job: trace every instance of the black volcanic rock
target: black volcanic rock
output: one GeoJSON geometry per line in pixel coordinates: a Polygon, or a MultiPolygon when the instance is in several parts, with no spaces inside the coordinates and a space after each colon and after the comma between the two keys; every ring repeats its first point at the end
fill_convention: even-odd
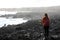
{"type": "MultiPolygon", "coordinates": [[[[31,20],[25,23],[22,23],[22,24],[17,24],[17,25],[9,25],[7,27],[2,27],[2,28],[0,28],[0,40],[39,40],[39,39],[43,39],[44,37],[43,33],[45,33],[43,31],[44,31],[41,23],[40,20],[31,20]]],[[[60,27],[59,26],[56,29],[54,29],[56,27],[51,24],[54,28],[53,29],[55,30],[50,31],[50,39],[49,40],[59,40],[60,37],[58,35],[60,35],[60,34],[57,34],[60,33],[59,30],[60,27]],[[58,37],[55,37],[56,34],[58,37]],[[52,35],[54,35],[52,36],[52,35]],[[55,32],[54,32],[55,31],[55,32]],[[54,32],[54,33],[53,33],[54,32]]],[[[55,23],[53,19],[51,19],[52,21],[51,23],[53,23],[55,25],[55,23]]],[[[52,27],[50,27],[50,30],[52,29],[52,27]]],[[[58,21],[57,21],[58,22],[58,21]]],[[[56,26],[57,26],[57,25],[56,26]]]]}

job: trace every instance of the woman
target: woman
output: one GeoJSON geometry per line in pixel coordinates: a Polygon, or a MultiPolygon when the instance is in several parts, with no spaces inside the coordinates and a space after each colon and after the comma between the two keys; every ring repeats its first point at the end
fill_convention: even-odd
{"type": "Polygon", "coordinates": [[[48,16],[46,12],[44,16],[42,19],[42,24],[44,28],[44,35],[46,40],[47,40],[47,39],[49,35],[49,25],[50,21],[48,16]]]}

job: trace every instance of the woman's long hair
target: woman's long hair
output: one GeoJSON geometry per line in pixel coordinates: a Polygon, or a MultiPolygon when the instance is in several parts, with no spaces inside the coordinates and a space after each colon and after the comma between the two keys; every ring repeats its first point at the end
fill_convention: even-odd
{"type": "Polygon", "coordinates": [[[45,12],[45,17],[49,18],[48,17],[48,14],[46,13],[45,12]]]}

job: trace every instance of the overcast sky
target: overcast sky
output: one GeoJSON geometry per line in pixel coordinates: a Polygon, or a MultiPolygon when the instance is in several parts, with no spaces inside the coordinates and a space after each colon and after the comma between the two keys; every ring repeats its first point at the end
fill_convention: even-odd
{"type": "MultiPolygon", "coordinates": [[[[45,7],[56,6],[60,6],[60,0],[0,0],[0,8],[16,8],[29,7],[45,7]]],[[[5,14],[15,14],[17,12],[8,12],[0,11],[0,15],[5,14]]]]}
{"type": "Polygon", "coordinates": [[[60,6],[60,0],[0,0],[0,8],[15,8],[28,7],[43,7],[56,6],[60,6]]]}

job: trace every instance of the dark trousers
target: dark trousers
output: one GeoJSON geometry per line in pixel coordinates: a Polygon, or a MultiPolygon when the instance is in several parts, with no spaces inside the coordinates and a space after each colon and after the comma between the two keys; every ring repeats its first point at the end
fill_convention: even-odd
{"type": "Polygon", "coordinates": [[[44,32],[45,40],[48,40],[49,32],[49,26],[44,26],[44,32]]]}

